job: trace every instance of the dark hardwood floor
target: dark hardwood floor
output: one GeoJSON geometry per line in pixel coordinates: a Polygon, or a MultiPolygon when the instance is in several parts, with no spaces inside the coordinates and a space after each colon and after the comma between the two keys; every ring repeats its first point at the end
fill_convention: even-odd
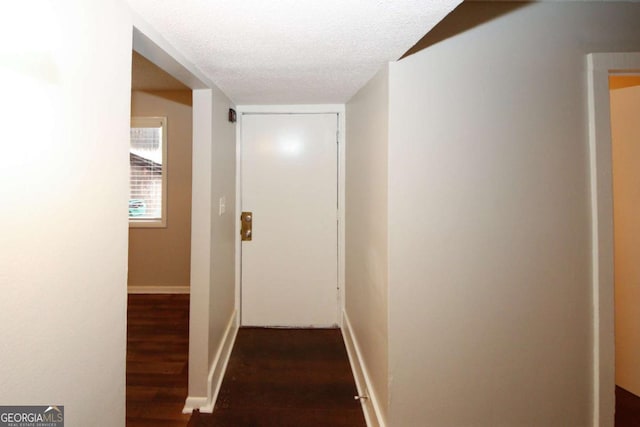
{"type": "Polygon", "coordinates": [[[639,397],[620,387],[616,386],[616,402],[615,423],[615,427],[640,427],[640,397],[639,397]]]}
{"type": "MultiPolygon", "coordinates": [[[[189,295],[129,295],[128,306],[126,417],[126,427],[264,427],[365,426],[360,404],[353,399],[356,391],[340,331],[336,329],[325,330],[241,328],[239,332],[214,413],[187,415],[181,413],[187,394],[189,295]]],[[[615,427],[640,427],[640,397],[616,386],[615,427]]]]}
{"type": "Polygon", "coordinates": [[[264,427],[365,426],[360,404],[352,398],[357,392],[339,329],[294,330],[280,329],[243,328],[239,331],[215,409],[213,414],[185,415],[181,413],[187,395],[188,375],[187,365],[188,359],[189,295],[129,295],[128,304],[126,419],[126,427],[264,427]]]}
{"type": "Polygon", "coordinates": [[[186,427],[190,417],[181,413],[186,399],[188,379],[187,375],[189,311],[189,295],[129,295],[128,304],[126,414],[126,427],[186,427]]]}
{"type": "Polygon", "coordinates": [[[353,398],[357,393],[340,330],[336,329],[282,329],[240,328],[213,414],[194,413],[189,427],[329,427],[366,427],[360,403],[353,398]]]}

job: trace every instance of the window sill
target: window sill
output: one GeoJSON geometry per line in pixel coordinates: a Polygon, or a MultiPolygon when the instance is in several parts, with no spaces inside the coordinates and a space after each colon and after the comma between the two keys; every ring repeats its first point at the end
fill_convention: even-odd
{"type": "Polygon", "coordinates": [[[141,219],[131,220],[130,218],[129,223],[129,228],[167,228],[166,220],[151,219],[147,220],[141,219]]]}

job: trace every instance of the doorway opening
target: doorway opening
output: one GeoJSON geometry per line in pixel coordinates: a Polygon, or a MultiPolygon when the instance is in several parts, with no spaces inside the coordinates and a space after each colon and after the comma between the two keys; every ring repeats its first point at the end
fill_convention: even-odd
{"type": "Polygon", "coordinates": [[[640,73],[640,53],[600,53],[587,55],[588,79],[589,131],[592,227],[592,258],[593,322],[593,416],[594,426],[613,426],[615,409],[615,367],[614,266],[613,189],[610,87],[609,80],[612,75],[640,73]]]}
{"type": "MultiPolygon", "coordinates": [[[[130,155],[131,168],[129,210],[129,250],[128,293],[158,293],[162,294],[189,293],[190,271],[191,224],[192,126],[192,90],[174,78],[134,50],[132,56],[132,78],[131,105],[132,127],[138,123],[149,126],[158,121],[164,125],[160,129],[163,138],[149,142],[153,134],[141,134],[133,140],[130,155]]],[[[148,129],[138,127],[142,133],[148,129]]]]}
{"type": "MultiPolygon", "coordinates": [[[[139,17],[134,16],[133,29],[133,50],[178,81],[191,91],[192,103],[191,109],[192,145],[191,202],[191,217],[189,277],[189,301],[188,395],[183,412],[191,412],[190,408],[204,406],[209,399],[211,392],[208,361],[210,335],[208,329],[211,300],[208,296],[210,287],[211,257],[201,255],[208,254],[211,248],[211,235],[200,231],[210,229],[212,220],[210,213],[205,207],[211,205],[212,159],[211,153],[213,121],[212,110],[213,94],[217,89],[208,79],[159,34],[139,17]]],[[[169,121],[167,125],[170,133],[172,125],[169,121]]]]}
{"type": "Polygon", "coordinates": [[[619,427],[635,424],[640,416],[640,367],[637,363],[640,358],[640,325],[637,321],[640,317],[640,265],[637,261],[640,256],[640,121],[636,120],[640,112],[640,74],[611,74],[610,79],[610,95],[612,151],[614,249],[614,290],[616,403],[615,424],[619,427]]]}
{"type": "Polygon", "coordinates": [[[189,421],[189,415],[181,415],[188,392],[188,343],[191,224],[192,90],[134,50],[132,56],[131,112],[132,120],[132,138],[130,146],[130,174],[126,381],[126,419],[128,427],[141,426],[156,422],[176,420],[184,425],[189,421]]]}

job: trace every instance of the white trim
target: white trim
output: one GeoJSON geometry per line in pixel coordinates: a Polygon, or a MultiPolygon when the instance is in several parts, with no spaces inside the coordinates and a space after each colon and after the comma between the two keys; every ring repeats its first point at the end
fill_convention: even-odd
{"type": "Polygon", "coordinates": [[[188,60],[176,49],[157,31],[150,25],[139,15],[133,11],[131,12],[133,27],[133,49],[185,85],[192,89],[204,89],[214,87],[213,83],[206,76],[200,69],[188,60]]]}
{"type": "MultiPolygon", "coordinates": [[[[346,124],[346,109],[345,104],[300,104],[298,105],[236,105],[237,117],[236,148],[236,212],[242,212],[242,172],[241,168],[242,160],[241,146],[242,136],[242,115],[246,113],[261,113],[265,114],[274,113],[307,113],[311,114],[328,113],[338,115],[338,133],[339,137],[338,160],[338,197],[339,203],[338,222],[338,283],[336,321],[339,327],[343,321],[340,313],[344,311],[345,264],[345,194],[346,124]]],[[[236,308],[239,314],[240,324],[242,324],[241,305],[241,254],[242,246],[241,242],[236,247],[236,308]]],[[[236,220],[236,236],[240,235],[240,222],[236,220]]],[[[318,325],[314,327],[324,327],[318,325]]]]}
{"type": "Polygon", "coordinates": [[[237,111],[239,114],[246,113],[323,113],[333,113],[344,114],[345,110],[345,104],[300,104],[298,105],[241,105],[237,106],[237,111]]]}
{"type": "Polygon", "coordinates": [[[345,345],[359,395],[368,397],[360,400],[362,407],[366,423],[368,427],[386,427],[386,421],[383,416],[380,407],[380,403],[375,392],[370,376],[358,344],[356,337],[353,332],[347,313],[343,310],[343,319],[341,328],[345,345]]]}
{"type": "Polygon", "coordinates": [[[196,89],[192,94],[193,117],[192,174],[191,243],[191,256],[190,279],[191,284],[189,342],[189,395],[204,395],[208,389],[207,378],[210,368],[209,350],[211,337],[210,330],[212,271],[212,223],[213,213],[212,192],[213,108],[213,89],[196,89]]]}
{"type": "Polygon", "coordinates": [[[168,139],[167,116],[132,116],[130,128],[143,128],[148,127],[161,128],[162,167],[161,206],[160,218],[138,218],[129,216],[129,228],[167,228],[167,221],[168,173],[168,139]]]}
{"type": "Polygon", "coordinates": [[[615,407],[615,367],[613,245],[613,210],[609,78],[609,74],[626,73],[640,70],[640,53],[597,53],[587,55],[588,82],[589,132],[590,164],[591,217],[592,263],[593,333],[593,406],[592,423],[594,427],[613,427],[615,407]]]}
{"type": "Polygon", "coordinates": [[[241,109],[236,105],[237,114],[236,117],[236,195],[236,210],[235,235],[237,239],[236,243],[235,266],[235,305],[238,315],[238,321],[242,326],[242,313],[241,309],[242,305],[241,293],[242,273],[241,265],[242,255],[242,241],[240,237],[241,229],[241,225],[240,216],[242,212],[242,148],[242,122],[243,124],[241,109]]]}
{"type": "MultiPolygon", "coordinates": [[[[339,114],[339,126],[338,133],[339,137],[338,160],[338,201],[339,205],[338,220],[338,288],[338,313],[344,312],[345,308],[345,292],[346,242],[345,238],[346,234],[345,229],[346,185],[346,109],[343,104],[342,110],[339,114]]],[[[342,327],[343,316],[338,315],[338,325],[342,327]]]]}
{"type": "Polygon", "coordinates": [[[209,404],[209,397],[190,397],[188,396],[185,401],[185,405],[182,410],[182,414],[192,414],[193,410],[205,407],[209,404]]]}
{"type": "Polygon", "coordinates": [[[178,286],[171,286],[153,285],[151,286],[128,286],[127,289],[128,294],[190,294],[190,285],[178,286]]]}
{"type": "Polygon", "coordinates": [[[238,331],[237,312],[234,310],[231,316],[223,337],[218,348],[210,367],[207,379],[207,397],[195,396],[188,396],[185,402],[185,405],[182,411],[183,415],[192,413],[194,409],[198,409],[204,413],[212,413],[219,393],[238,331]]]}

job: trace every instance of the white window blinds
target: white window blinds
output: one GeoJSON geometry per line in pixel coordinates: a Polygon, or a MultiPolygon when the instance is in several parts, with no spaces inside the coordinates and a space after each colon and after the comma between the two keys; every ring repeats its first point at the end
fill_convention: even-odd
{"type": "Polygon", "coordinates": [[[130,140],[130,184],[129,217],[130,221],[141,222],[151,222],[157,225],[164,225],[166,213],[166,118],[145,117],[132,118],[130,140]]]}

